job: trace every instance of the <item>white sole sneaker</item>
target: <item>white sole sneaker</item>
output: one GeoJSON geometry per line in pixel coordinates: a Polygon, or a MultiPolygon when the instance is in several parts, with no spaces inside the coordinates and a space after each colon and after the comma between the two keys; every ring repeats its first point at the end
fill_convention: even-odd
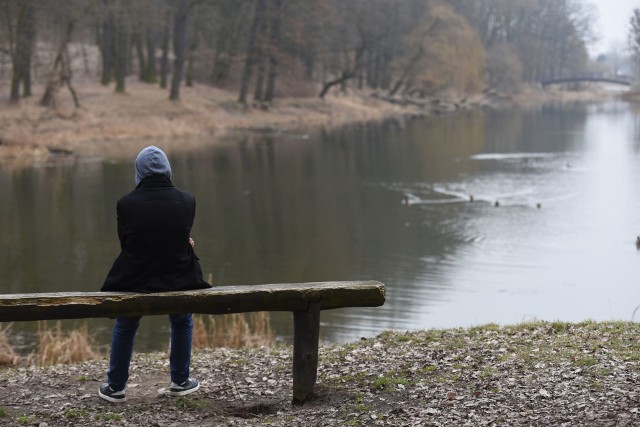
{"type": "Polygon", "coordinates": [[[126,402],[126,398],[124,390],[119,392],[110,392],[108,388],[105,388],[105,391],[103,392],[104,385],[99,388],[98,393],[99,397],[107,401],[114,403],[119,403],[126,402]]]}
{"type": "Polygon", "coordinates": [[[190,384],[187,388],[179,385],[172,382],[170,387],[165,394],[178,397],[180,396],[184,396],[199,390],[201,384],[196,380],[190,378],[186,381],[190,384]]]}

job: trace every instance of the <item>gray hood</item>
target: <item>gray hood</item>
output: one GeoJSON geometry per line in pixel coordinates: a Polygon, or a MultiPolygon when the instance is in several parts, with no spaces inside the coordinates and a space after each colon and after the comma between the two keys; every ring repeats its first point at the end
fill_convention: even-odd
{"type": "Polygon", "coordinates": [[[163,175],[171,179],[172,173],[170,163],[165,153],[159,148],[155,146],[148,146],[142,150],[136,158],[135,167],[135,180],[136,186],[146,177],[152,175],[163,175]]]}

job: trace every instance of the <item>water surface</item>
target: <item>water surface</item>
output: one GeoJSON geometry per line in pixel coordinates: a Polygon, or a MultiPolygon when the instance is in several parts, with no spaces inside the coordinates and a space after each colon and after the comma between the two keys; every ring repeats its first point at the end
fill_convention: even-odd
{"type": "MultiPolygon", "coordinates": [[[[639,301],[640,254],[633,243],[640,232],[640,120],[626,103],[611,103],[516,110],[466,113],[461,115],[345,127],[334,131],[234,135],[196,150],[169,153],[176,185],[193,193],[198,201],[193,235],[205,276],[211,275],[215,284],[246,284],[368,279],[380,280],[387,285],[387,303],[381,308],[354,308],[323,312],[321,334],[324,340],[346,341],[392,329],[468,326],[490,322],[513,323],[528,320],[629,320],[639,301]]],[[[23,169],[0,169],[0,292],[97,291],[119,250],[115,226],[115,201],[133,187],[132,161],[92,159],[23,169]]],[[[144,321],[138,340],[138,349],[166,348],[166,322],[144,321]]],[[[274,315],[274,328],[285,338],[291,335],[291,314],[274,315]]],[[[109,340],[109,320],[91,323],[101,341],[109,340]]]]}

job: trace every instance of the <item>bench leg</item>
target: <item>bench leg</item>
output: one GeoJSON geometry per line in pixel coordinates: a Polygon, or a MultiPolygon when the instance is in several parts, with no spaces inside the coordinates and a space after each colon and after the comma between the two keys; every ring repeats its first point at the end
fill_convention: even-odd
{"type": "Polygon", "coordinates": [[[293,403],[303,403],[308,400],[313,396],[317,375],[320,317],[320,303],[310,303],[306,312],[294,312],[294,338],[293,361],[293,403]]]}

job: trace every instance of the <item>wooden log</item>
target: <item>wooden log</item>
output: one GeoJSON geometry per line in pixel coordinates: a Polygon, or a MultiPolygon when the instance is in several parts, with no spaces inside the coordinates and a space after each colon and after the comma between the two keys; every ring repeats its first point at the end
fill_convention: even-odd
{"type": "Polygon", "coordinates": [[[306,402],[313,396],[317,377],[319,339],[320,313],[320,303],[310,303],[307,311],[298,311],[294,312],[294,338],[293,361],[293,404],[299,404],[306,402]]]}
{"type": "Polygon", "coordinates": [[[95,318],[102,317],[113,318],[118,317],[180,313],[219,314],[259,311],[306,311],[310,303],[319,303],[319,309],[323,310],[347,307],[374,307],[384,305],[385,289],[382,283],[374,281],[361,281],[359,282],[331,282],[237,286],[222,286],[204,290],[145,294],[134,293],[80,292],[52,293],[13,294],[0,295],[0,322],[64,319],[95,318]]]}

